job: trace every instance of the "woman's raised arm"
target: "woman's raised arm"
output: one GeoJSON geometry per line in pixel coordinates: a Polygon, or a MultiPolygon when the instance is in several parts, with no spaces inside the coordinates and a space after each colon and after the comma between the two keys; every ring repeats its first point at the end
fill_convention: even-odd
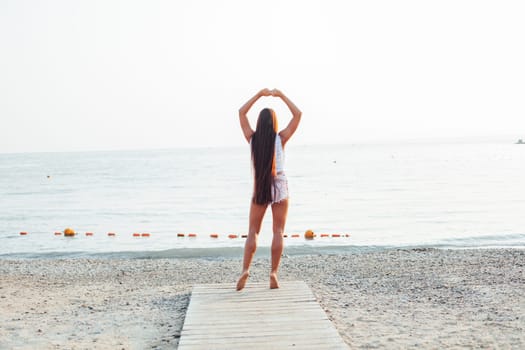
{"type": "Polygon", "coordinates": [[[289,109],[292,114],[292,118],[286,128],[282,130],[279,134],[283,145],[288,141],[295,132],[298,126],[301,119],[302,113],[294,103],[279,90],[275,89],[271,91],[272,96],[278,97],[282,99],[289,109]]]}
{"type": "Polygon", "coordinates": [[[249,143],[254,132],[250,125],[247,115],[248,112],[253,105],[260,97],[265,96],[271,96],[271,91],[266,88],[261,90],[254,96],[243,105],[239,110],[239,117],[241,128],[246,139],[249,143]]]}

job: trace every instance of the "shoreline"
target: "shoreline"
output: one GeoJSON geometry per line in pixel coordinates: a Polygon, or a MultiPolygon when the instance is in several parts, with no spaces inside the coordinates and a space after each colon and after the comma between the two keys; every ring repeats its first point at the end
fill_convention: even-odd
{"type": "MultiPolygon", "coordinates": [[[[309,285],[320,304],[350,348],[461,348],[465,347],[520,348],[525,347],[525,249],[443,249],[415,248],[339,254],[283,256],[279,280],[304,280],[309,285]]],[[[29,349],[85,349],[173,349],[178,342],[193,284],[235,282],[241,267],[241,258],[213,259],[102,259],[68,258],[62,259],[0,259],[0,348],[29,349]]],[[[269,257],[257,257],[253,263],[249,282],[267,282],[269,270],[269,257]]]]}
{"type": "MultiPolygon", "coordinates": [[[[242,259],[244,246],[222,246],[220,247],[181,247],[159,250],[130,250],[99,252],[77,251],[51,251],[35,253],[31,252],[0,253],[0,261],[5,260],[55,260],[72,259],[95,260],[99,259],[108,260],[114,259],[118,260],[163,259],[175,259],[179,260],[190,259],[213,259],[217,260],[242,259]]],[[[525,244],[509,245],[486,245],[474,246],[452,245],[347,245],[336,244],[316,245],[311,244],[295,245],[287,244],[282,256],[291,257],[314,255],[341,255],[371,253],[379,253],[398,250],[521,250],[525,251],[525,244]]],[[[255,256],[257,258],[264,258],[270,255],[270,245],[259,244],[255,256]]]]}

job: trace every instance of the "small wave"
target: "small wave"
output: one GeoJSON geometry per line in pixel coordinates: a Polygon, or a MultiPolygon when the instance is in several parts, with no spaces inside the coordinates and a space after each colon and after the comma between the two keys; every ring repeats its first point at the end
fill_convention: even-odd
{"type": "MultiPolygon", "coordinates": [[[[295,244],[286,246],[284,252],[285,256],[312,255],[348,254],[356,254],[396,249],[487,249],[500,248],[525,249],[525,234],[521,233],[513,234],[478,236],[445,239],[430,243],[400,244],[381,245],[367,244],[341,245],[295,244]]],[[[243,246],[225,246],[221,247],[175,248],[164,250],[141,250],[91,251],[31,251],[0,254],[0,259],[55,259],[68,258],[123,259],[188,259],[195,258],[216,260],[229,259],[242,259],[243,253],[243,246]]],[[[269,246],[260,245],[257,250],[256,257],[269,257],[271,253],[269,246]]],[[[14,238],[19,236],[5,237],[6,238],[14,238]]]]}
{"type": "Polygon", "coordinates": [[[496,246],[501,247],[510,247],[508,248],[516,247],[525,246],[525,233],[513,233],[515,234],[495,235],[472,236],[468,237],[454,238],[443,239],[441,243],[435,246],[441,248],[444,247],[492,247],[496,246]]]}
{"type": "MultiPolygon", "coordinates": [[[[216,260],[219,259],[241,259],[243,255],[243,247],[221,247],[219,248],[179,248],[156,251],[138,251],[90,252],[83,251],[77,252],[55,252],[35,253],[37,252],[0,254],[0,259],[50,259],[73,258],[129,259],[188,259],[195,258],[216,260]]],[[[388,249],[394,247],[366,246],[324,246],[298,245],[286,247],[284,252],[284,256],[311,255],[342,254],[359,253],[378,250],[388,249]]],[[[268,257],[270,254],[270,247],[266,246],[262,246],[257,249],[256,257],[268,257]]]]}

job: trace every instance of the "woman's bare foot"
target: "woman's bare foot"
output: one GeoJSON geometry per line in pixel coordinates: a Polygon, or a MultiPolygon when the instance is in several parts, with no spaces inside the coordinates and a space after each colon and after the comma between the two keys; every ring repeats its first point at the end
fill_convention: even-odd
{"type": "Polygon", "coordinates": [[[249,276],[249,271],[243,271],[237,283],[237,285],[236,290],[238,291],[242,290],[245,286],[247,280],[249,276]]]}
{"type": "Polygon", "coordinates": [[[270,273],[270,289],[275,289],[279,288],[279,282],[278,284],[277,274],[275,273],[270,273]]]}

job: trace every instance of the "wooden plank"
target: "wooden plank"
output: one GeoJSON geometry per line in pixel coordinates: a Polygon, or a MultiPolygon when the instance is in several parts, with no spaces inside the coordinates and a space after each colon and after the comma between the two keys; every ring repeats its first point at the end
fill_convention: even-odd
{"type": "Polygon", "coordinates": [[[280,282],[280,288],[271,290],[266,283],[248,283],[245,289],[237,293],[234,284],[203,284],[194,286],[185,319],[178,348],[182,350],[205,349],[248,349],[252,350],[263,349],[349,349],[317,302],[308,286],[302,281],[280,282]]]}

